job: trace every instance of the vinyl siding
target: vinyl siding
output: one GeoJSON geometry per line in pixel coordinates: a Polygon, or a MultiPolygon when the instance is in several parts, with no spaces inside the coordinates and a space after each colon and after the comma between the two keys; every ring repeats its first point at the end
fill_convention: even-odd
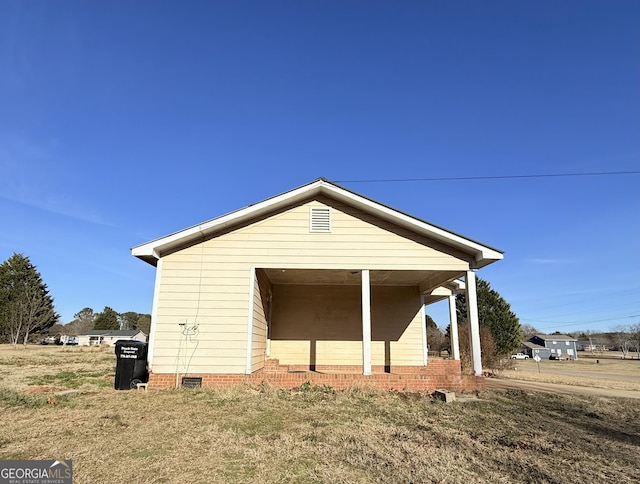
{"type": "MultiPolygon", "coordinates": [[[[251,268],[350,269],[367,268],[373,270],[432,270],[465,271],[469,266],[461,255],[442,248],[438,244],[343,205],[319,198],[163,257],[157,303],[156,331],[152,367],[155,373],[176,372],[178,353],[190,352],[188,371],[192,373],[244,373],[246,368],[246,350],[251,268]],[[330,233],[311,233],[309,229],[309,208],[326,204],[332,208],[330,233]],[[199,331],[195,343],[185,349],[178,323],[197,324],[199,331]]],[[[263,296],[259,293],[264,281],[258,280],[256,293],[251,295],[254,302],[254,322],[252,330],[251,366],[253,371],[261,366],[266,342],[266,317],[263,296]]],[[[415,349],[403,350],[421,341],[420,317],[417,313],[400,339],[388,342],[395,364],[411,364],[417,360],[415,349]]],[[[357,341],[335,342],[331,349],[325,342],[317,341],[317,353],[325,359],[346,358],[355,361],[361,359],[361,343],[357,341]]],[[[375,365],[385,357],[384,341],[375,341],[372,348],[375,365]]],[[[282,342],[278,354],[286,350],[282,342]]],[[[272,357],[276,353],[272,342],[272,357]]],[[[341,360],[339,364],[352,364],[341,360]]],[[[292,350],[292,355],[301,350],[292,350]]]]}
{"type": "MultiPolygon", "coordinates": [[[[302,365],[362,365],[361,286],[313,286],[275,285],[274,290],[274,309],[271,338],[271,357],[279,359],[281,364],[302,365]]],[[[402,287],[374,286],[371,291],[372,335],[372,365],[399,365],[408,366],[421,365],[423,356],[420,294],[416,287],[402,287]]]]}
{"type": "Polygon", "coordinates": [[[264,272],[259,269],[256,271],[254,289],[253,313],[252,342],[251,368],[252,372],[264,367],[267,336],[267,321],[268,301],[270,289],[270,284],[268,279],[264,272]]]}

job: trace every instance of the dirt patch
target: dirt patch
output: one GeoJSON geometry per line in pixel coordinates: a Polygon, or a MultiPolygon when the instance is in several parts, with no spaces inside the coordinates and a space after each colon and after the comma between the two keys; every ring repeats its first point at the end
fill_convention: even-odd
{"type": "Polygon", "coordinates": [[[33,387],[25,388],[24,393],[35,394],[54,394],[65,389],[60,387],[46,386],[37,386],[33,387]]]}
{"type": "Polygon", "coordinates": [[[518,361],[514,369],[505,371],[497,378],[487,378],[486,383],[488,388],[497,389],[519,389],[530,392],[532,391],[559,394],[574,394],[608,397],[640,398],[640,361],[620,358],[601,359],[593,358],[581,358],[571,361],[557,361],[543,360],[539,364],[532,360],[518,361]]]}
{"type": "Polygon", "coordinates": [[[513,389],[517,389],[530,392],[539,392],[559,394],[584,395],[606,397],[616,397],[640,399],[640,391],[611,389],[573,385],[562,384],[537,381],[528,381],[512,379],[506,379],[486,378],[486,385],[487,389],[498,390],[513,389]]]}

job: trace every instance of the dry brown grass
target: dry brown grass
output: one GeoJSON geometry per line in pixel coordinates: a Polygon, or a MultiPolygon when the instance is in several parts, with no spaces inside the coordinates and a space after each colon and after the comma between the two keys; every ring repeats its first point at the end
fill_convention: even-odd
{"type": "Polygon", "coordinates": [[[3,387],[15,390],[24,390],[38,383],[42,385],[57,386],[61,388],[68,388],[64,381],[59,385],[55,385],[58,380],[64,379],[64,373],[72,373],[76,375],[75,383],[81,385],[90,378],[104,380],[98,385],[103,386],[113,386],[113,379],[109,377],[114,374],[115,366],[114,349],[109,347],[81,347],[75,346],[67,347],[51,345],[43,346],[36,345],[28,346],[25,350],[21,345],[14,349],[11,345],[4,344],[0,346],[0,377],[3,387]],[[98,375],[100,376],[81,378],[83,375],[98,375]],[[54,377],[61,374],[61,378],[54,377]]]}
{"type": "MultiPolygon", "coordinates": [[[[56,398],[54,404],[47,404],[48,394],[25,394],[26,382],[14,374],[11,387],[0,386],[0,459],[73,459],[75,483],[152,482],[454,482],[473,481],[528,482],[636,482],[640,479],[637,459],[640,454],[640,412],[637,402],[621,399],[535,394],[513,391],[480,394],[478,402],[443,404],[425,396],[357,389],[337,393],[328,388],[307,388],[297,391],[241,387],[212,391],[120,392],[86,381],[81,395],[56,398]]],[[[16,364],[0,365],[2,370],[28,368],[33,372],[41,361],[40,374],[53,374],[68,365],[78,365],[75,369],[95,372],[97,362],[107,375],[113,371],[113,356],[85,352],[50,352],[48,357],[34,350],[21,367],[16,364]],[[86,366],[78,361],[86,356],[86,366]]]]}
{"type": "Polygon", "coordinates": [[[550,383],[555,383],[608,389],[613,390],[625,390],[640,391],[640,360],[589,358],[583,357],[573,361],[556,361],[544,360],[540,362],[540,372],[538,372],[538,365],[532,360],[521,360],[517,361],[513,370],[506,370],[500,374],[501,378],[550,383]]]}

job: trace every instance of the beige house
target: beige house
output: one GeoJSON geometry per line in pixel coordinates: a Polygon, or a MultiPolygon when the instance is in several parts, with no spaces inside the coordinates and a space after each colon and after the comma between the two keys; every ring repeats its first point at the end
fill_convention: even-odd
{"type": "Polygon", "coordinates": [[[97,346],[104,345],[115,346],[116,341],[121,340],[132,340],[146,342],[147,336],[145,333],[139,330],[90,330],[85,334],[77,336],[79,346],[97,346]]]}
{"type": "Polygon", "coordinates": [[[467,291],[473,370],[476,377],[482,375],[474,271],[504,257],[500,251],[398,211],[320,178],[309,184],[242,209],[133,248],[131,254],[157,267],[149,345],[150,387],[178,386],[180,376],[199,377],[204,385],[267,380],[282,387],[309,381],[341,387],[364,381],[385,388],[428,389],[434,387],[473,388],[480,381],[461,375],[454,301],[456,291],[467,291]],[[452,329],[452,359],[428,358],[424,306],[448,297],[452,329]]]}

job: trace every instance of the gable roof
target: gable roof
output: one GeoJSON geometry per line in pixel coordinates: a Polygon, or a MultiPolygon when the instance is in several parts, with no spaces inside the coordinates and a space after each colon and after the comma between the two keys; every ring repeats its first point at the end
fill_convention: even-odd
{"type": "Polygon", "coordinates": [[[524,342],[523,341],[522,346],[532,349],[538,349],[536,350],[544,349],[548,349],[543,346],[536,344],[532,342],[524,342]]]}
{"type": "Polygon", "coordinates": [[[534,336],[543,340],[562,341],[577,341],[577,339],[567,335],[561,334],[555,334],[551,335],[543,334],[537,334],[534,336]]]}
{"type": "Polygon", "coordinates": [[[165,254],[178,248],[187,246],[228,228],[260,217],[319,195],[326,196],[410,230],[418,234],[439,241],[469,254],[475,262],[478,269],[503,258],[503,252],[392,208],[321,178],[310,183],[268,199],[188,228],[131,248],[132,255],[153,265],[165,254]]]}

